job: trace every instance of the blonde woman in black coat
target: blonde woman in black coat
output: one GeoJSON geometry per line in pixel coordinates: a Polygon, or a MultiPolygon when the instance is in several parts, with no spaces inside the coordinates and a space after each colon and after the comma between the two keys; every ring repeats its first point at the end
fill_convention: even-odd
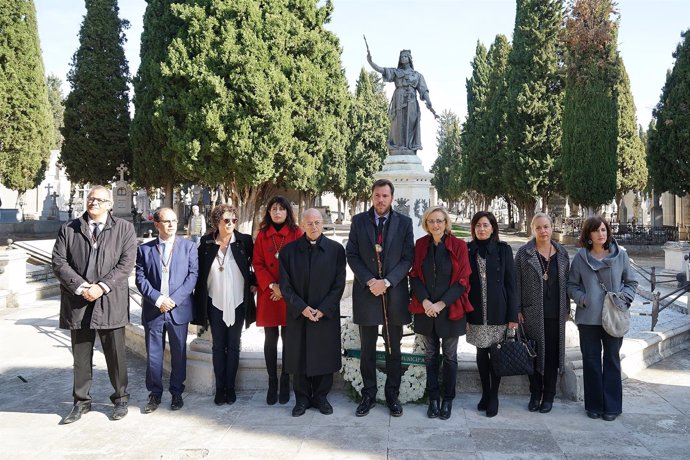
{"type": "Polygon", "coordinates": [[[556,389],[558,374],[563,368],[565,344],[565,323],[568,319],[569,309],[566,287],[569,269],[569,257],[565,247],[551,240],[553,228],[551,218],[546,213],[537,213],[532,219],[531,228],[534,238],[520,248],[515,258],[518,297],[520,304],[519,321],[524,324],[526,335],[537,342],[537,355],[534,374],[529,377],[531,396],[527,408],[531,412],[547,413],[551,411],[556,389]]]}

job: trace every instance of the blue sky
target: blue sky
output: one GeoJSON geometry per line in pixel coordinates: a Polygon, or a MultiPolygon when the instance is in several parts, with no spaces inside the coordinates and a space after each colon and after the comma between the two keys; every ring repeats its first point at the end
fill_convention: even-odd
{"type": "MultiPolygon", "coordinates": [[[[511,38],[514,25],[515,0],[334,0],[335,9],[332,21],[328,27],[339,36],[343,49],[342,60],[352,91],[361,68],[368,67],[362,34],[367,36],[374,62],[382,66],[395,66],[400,49],[411,49],[416,70],[423,74],[429,87],[431,100],[438,114],[445,109],[453,110],[464,120],[466,113],[465,81],[471,74],[470,63],[474,55],[477,39],[488,47],[499,33],[511,38]]],[[[631,86],[637,109],[639,123],[646,126],[651,118],[651,111],[658,101],[667,71],[673,64],[672,54],[681,38],[679,33],[690,28],[690,0],[619,0],[618,5],[621,16],[619,36],[619,48],[631,80],[631,86]]],[[[78,46],[78,33],[85,9],[83,0],[35,0],[37,10],[41,43],[46,71],[65,80],[73,54],[78,46]]],[[[128,40],[125,49],[132,74],[136,73],[139,63],[139,43],[146,0],[119,0],[121,16],[131,22],[131,26],[126,33],[128,40]]],[[[423,150],[418,153],[426,168],[430,168],[436,156],[436,123],[430,113],[423,107],[422,132],[423,150]]],[[[65,82],[64,91],[69,92],[69,86],[65,82]]]]}

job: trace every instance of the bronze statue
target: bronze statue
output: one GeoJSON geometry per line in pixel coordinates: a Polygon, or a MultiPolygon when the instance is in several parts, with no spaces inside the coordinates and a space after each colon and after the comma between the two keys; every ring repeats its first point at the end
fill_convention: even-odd
{"type": "Polygon", "coordinates": [[[435,118],[439,118],[432,106],[429,96],[429,92],[422,74],[414,70],[412,58],[410,50],[401,50],[397,68],[383,68],[373,62],[367,43],[367,59],[372,68],[382,74],[383,82],[394,82],[396,87],[389,106],[389,117],[391,121],[391,126],[389,134],[388,145],[391,154],[416,154],[417,149],[421,151],[420,110],[417,98],[417,92],[435,118]]]}

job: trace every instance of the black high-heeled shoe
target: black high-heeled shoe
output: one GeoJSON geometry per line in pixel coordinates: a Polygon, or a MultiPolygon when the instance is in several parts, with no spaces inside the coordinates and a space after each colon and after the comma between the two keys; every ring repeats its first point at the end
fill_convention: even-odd
{"type": "Polygon", "coordinates": [[[477,405],[477,410],[480,411],[486,411],[489,399],[489,395],[483,394],[478,404],[477,405]]]}
{"type": "Polygon", "coordinates": [[[487,405],[486,414],[487,417],[492,417],[496,416],[498,412],[498,408],[499,404],[497,396],[492,396],[489,401],[487,405]]]}
{"type": "Polygon", "coordinates": [[[266,401],[268,405],[275,405],[278,400],[278,381],[277,377],[273,378],[269,378],[269,384],[266,396],[266,401]]]}

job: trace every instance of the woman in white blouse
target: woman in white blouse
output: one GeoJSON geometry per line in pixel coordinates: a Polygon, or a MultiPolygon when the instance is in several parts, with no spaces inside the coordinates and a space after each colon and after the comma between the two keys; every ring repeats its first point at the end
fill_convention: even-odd
{"type": "Polygon", "coordinates": [[[199,249],[199,275],[195,291],[195,323],[205,328],[210,324],[213,343],[212,354],[216,389],[214,401],[217,405],[232,404],[236,401],[235,380],[239,363],[240,342],[243,323],[247,327],[256,320],[256,309],[254,299],[256,284],[254,274],[251,270],[253,249],[253,242],[251,236],[238,232],[235,228],[237,221],[237,214],[234,208],[225,204],[215,206],[211,214],[211,222],[216,231],[201,238],[199,249]]]}

